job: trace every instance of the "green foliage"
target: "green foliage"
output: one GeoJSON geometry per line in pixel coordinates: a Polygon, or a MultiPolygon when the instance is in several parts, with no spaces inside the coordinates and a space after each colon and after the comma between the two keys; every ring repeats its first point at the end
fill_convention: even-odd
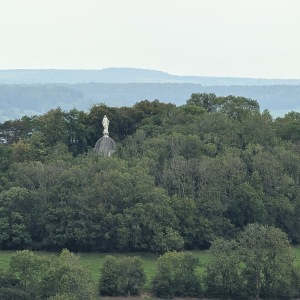
{"type": "Polygon", "coordinates": [[[242,97],[229,96],[225,97],[218,97],[213,93],[209,94],[203,93],[193,93],[190,99],[186,101],[188,105],[194,105],[202,107],[210,113],[214,112],[219,111],[226,114],[231,119],[240,121],[247,117],[250,114],[255,113],[253,112],[259,113],[259,105],[257,101],[249,99],[242,97]]]}
{"type": "Polygon", "coordinates": [[[285,115],[284,117],[278,118],[275,121],[275,129],[277,133],[282,139],[287,140],[294,142],[299,142],[300,130],[300,113],[292,111],[285,115]]]}
{"type": "Polygon", "coordinates": [[[298,273],[293,264],[294,257],[287,236],[281,230],[274,227],[270,227],[257,224],[248,224],[242,232],[238,234],[237,239],[232,241],[218,240],[214,242],[210,250],[213,256],[212,262],[208,264],[205,279],[206,293],[211,296],[236,297],[254,298],[259,299],[260,295],[267,298],[287,298],[295,296],[299,292],[298,273]]]}
{"type": "Polygon", "coordinates": [[[257,101],[243,97],[239,97],[231,96],[232,95],[225,97],[220,97],[218,101],[219,101],[220,105],[220,112],[226,113],[229,118],[234,120],[241,121],[259,113],[259,105],[257,101]]]}
{"type": "Polygon", "coordinates": [[[236,187],[233,191],[232,198],[230,202],[229,201],[228,213],[231,220],[235,225],[242,228],[246,225],[250,223],[264,223],[266,216],[266,211],[262,199],[262,194],[258,193],[252,186],[247,183],[242,183],[236,187]]]}
{"type": "MultiPolygon", "coordinates": [[[[28,299],[64,299],[78,299],[74,293],[69,293],[67,287],[70,286],[84,299],[86,299],[83,292],[80,294],[72,283],[81,287],[79,278],[75,279],[70,273],[70,269],[75,272],[76,277],[80,277],[82,272],[89,270],[93,272],[93,283],[84,283],[84,288],[89,285],[92,292],[100,277],[99,269],[107,259],[107,255],[99,253],[87,253],[79,255],[74,255],[67,251],[63,251],[62,257],[58,257],[52,253],[36,253],[48,262],[48,266],[45,270],[45,273],[41,273],[41,281],[36,290],[29,289],[25,291],[17,277],[3,262],[8,261],[12,254],[12,251],[1,251],[1,267],[7,270],[0,273],[0,278],[1,290],[4,288],[8,290],[8,295],[15,294],[20,294],[28,299]],[[72,282],[61,280],[62,274],[66,274],[66,278],[72,278],[72,282]],[[79,266],[81,271],[74,271],[79,266]]],[[[228,241],[220,239],[214,241],[210,251],[192,251],[193,257],[201,261],[201,265],[196,267],[196,273],[202,277],[200,282],[207,297],[220,298],[238,298],[236,299],[249,298],[246,293],[250,294],[245,285],[245,278],[243,272],[245,264],[241,260],[241,254],[238,241],[228,241]],[[207,264],[206,270],[203,264],[207,264]]],[[[290,283],[283,275],[284,271],[290,277],[290,265],[278,265],[278,269],[271,269],[279,275],[272,278],[280,279],[279,287],[283,287],[276,295],[274,291],[270,294],[266,295],[266,287],[261,294],[261,298],[289,298],[288,295],[292,295],[296,296],[299,291],[300,283],[299,277],[300,255],[299,247],[293,247],[294,252],[292,254],[295,259],[293,265],[293,274],[290,283]],[[283,282],[289,283],[289,290],[287,287],[283,282]],[[283,267],[283,273],[279,270],[283,267]],[[290,293],[286,293],[287,289],[290,293]]],[[[141,262],[147,278],[146,283],[142,285],[142,290],[150,292],[150,283],[157,270],[157,256],[150,253],[141,253],[141,262]]],[[[122,257],[116,253],[112,257],[119,261],[122,257]]],[[[83,277],[81,282],[86,282],[83,277]]],[[[110,281],[105,282],[109,285],[110,281]]],[[[199,285],[199,276],[197,282],[199,285]]]]}
{"type": "Polygon", "coordinates": [[[99,286],[99,293],[103,295],[114,296],[118,295],[118,291],[119,271],[120,273],[118,261],[115,257],[109,255],[107,256],[106,256],[102,266],[100,270],[101,274],[101,276],[99,286]]]}
{"type": "Polygon", "coordinates": [[[173,104],[144,100],[131,107],[109,107],[103,104],[94,105],[87,113],[73,109],[68,112],[58,108],[40,116],[28,117],[0,124],[1,135],[8,140],[8,144],[0,144],[0,249],[23,249],[60,251],[65,247],[75,252],[106,251],[150,251],[160,253],[174,250],[193,249],[207,249],[213,240],[220,237],[232,239],[249,224],[254,222],[279,228],[285,232],[294,244],[300,242],[300,167],[298,135],[299,115],[294,111],[274,121],[268,110],[260,113],[258,103],[248,98],[231,96],[219,97],[214,94],[193,93],[185,105],[177,107],[173,104]],[[113,157],[101,157],[91,150],[103,132],[101,122],[105,113],[110,120],[109,134],[117,143],[117,149],[113,157]]]}
{"type": "Polygon", "coordinates": [[[38,290],[38,287],[41,282],[41,278],[48,266],[48,261],[43,258],[38,256],[32,252],[28,250],[24,250],[22,251],[18,251],[14,253],[11,257],[10,264],[10,271],[19,279],[21,287],[26,291],[34,291],[38,290]]]}
{"type": "Polygon", "coordinates": [[[157,269],[152,281],[152,290],[155,296],[162,298],[172,298],[176,296],[191,297],[198,297],[201,293],[201,286],[200,279],[196,273],[196,268],[199,264],[198,260],[189,253],[179,252],[169,252],[158,258],[157,264],[157,269]]]}
{"type": "Polygon", "coordinates": [[[278,229],[273,227],[262,226],[257,224],[251,224],[246,227],[244,231],[239,234],[237,240],[239,244],[239,250],[242,262],[244,263],[245,267],[242,271],[242,278],[244,279],[245,289],[250,295],[259,297],[260,293],[268,297],[280,296],[281,297],[287,297],[291,296],[293,286],[292,285],[295,271],[293,268],[293,263],[294,257],[292,253],[288,239],[285,233],[278,229]]]}
{"type": "Polygon", "coordinates": [[[81,300],[88,300],[93,299],[94,295],[94,285],[92,280],[90,271],[83,266],[79,265],[77,256],[67,250],[64,249],[61,253],[59,257],[55,259],[51,262],[50,266],[42,279],[41,286],[41,292],[44,298],[54,297],[54,299],[63,299],[67,297],[67,299],[81,300]]]}
{"type": "Polygon", "coordinates": [[[11,257],[9,269],[6,273],[1,273],[1,291],[6,295],[11,295],[12,299],[47,299],[53,297],[53,299],[63,299],[82,300],[89,300],[94,299],[94,283],[92,280],[90,272],[87,268],[78,263],[78,257],[71,253],[67,250],[63,250],[59,257],[40,256],[28,250],[14,252],[11,257]]]}
{"type": "Polygon", "coordinates": [[[213,93],[208,94],[202,93],[193,93],[190,98],[187,102],[188,105],[193,105],[202,107],[209,112],[213,112],[217,110],[218,106],[218,101],[216,95],[213,93]]]}
{"type": "Polygon", "coordinates": [[[54,296],[52,296],[49,298],[47,299],[50,300],[74,300],[77,298],[74,295],[70,294],[58,294],[54,296]]]}
{"type": "Polygon", "coordinates": [[[19,289],[13,288],[9,288],[1,287],[0,290],[0,296],[1,300],[33,300],[32,295],[30,295],[25,291],[19,289]]]}
{"type": "Polygon", "coordinates": [[[30,219],[28,210],[29,208],[29,192],[27,189],[18,187],[13,187],[0,193],[0,244],[2,249],[16,249],[20,248],[25,247],[30,244],[31,240],[29,231],[30,229],[30,219]]]}
{"type": "Polygon", "coordinates": [[[118,258],[111,256],[106,256],[104,260],[103,264],[100,270],[101,274],[99,285],[99,291],[100,295],[108,296],[131,295],[136,295],[140,294],[142,288],[146,280],[145,274],[142,266],[142,262],[140,257],[126,257],[118,258]]]}
{"type": "Polygon", "coordinates": [[[37,125],[38,127],[45,137],[45,140],[48,146],[54,146],[57,142],[61,142],[66,143],[67,141],[67,122],[65,117],[65,113],[59,108],[55,109],[53,109],[49,111],[48,112],[37,119],[37,125]]]}
{"type": "Polygon", "coordinates": [[[10,273],[7,269],[6,271],[1,270],[0,275],[0,286],[3,288],[10,288],[12,287],[17,288],[19,285],[20,287],[20,279],[17,278],[16,274],[14,274],[10,273]]]}
{"type": "Polygon", "coordinates": [[[237,252],[238,246],[236,241],[228,241],[221,239],[214,241],[210,249],[210,252],[212,256],[212,261],[208,264],[205,276],[204,277],[204,284],[206,288],[206,294],[210,296],[223,298],[230,297],[236,297],[238,294],[240,286],[240,272],[239,268],[240,260],[237,252]]]}

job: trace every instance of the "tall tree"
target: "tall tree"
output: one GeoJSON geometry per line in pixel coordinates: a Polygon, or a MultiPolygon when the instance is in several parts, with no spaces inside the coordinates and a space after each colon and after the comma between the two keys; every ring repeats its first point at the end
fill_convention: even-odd
{"type": "Polygon", "coordinates": [[[245,229],[245,230],[238,235],[237,240],[239,244],[239,252],[241,256],[241,260],[245,266],[242,272],[242,277],[248,294],[258,298],[263,294],[268,297],[283,297],[290,296],[293,291],[293,280],[295,275],[295,271],[293,265],[294,256],[286,234],[279,229],[271,227],[255,224],[249,224],[245,229]]]}
{"type": "Polygon", "coordinates": [[[199,297],[201,293],[200,279],[196,273],[196,268],[199,263],[198,259],[194,257],[189,253],[177,252],[169,252],[159,257],[157,263],[157,269],[152,281],[152,289],[154,294],[158,297],[167,299],[180,296],[186,297],[190,296],[199,297]]]}
{"type": "Polygon", "coordinates": [[[299,278],[296,270],[293,264],[294,256],[286,234],[277,228],[256,224],[248,224],[242,232],[238,234],[236,240],[231,241],[219,240],[214,242],[211,248],[213,259],[208,265],[205,281],[207,286],[207,291],[210,296],[218,294],[227,297],[254,298],[259,300],[261,296],[268,298],[279,298],[292,297],[300,290],[297,281],[299,278]]]}
{"type": "Polygon", "coordinates": [[[58,109],[53,109],[49,111],[45,114],[39,117],[36,122],[37,124],[37,130],[40,131],[44,134],[46,143],[47,143],[47,146],[54,146],[56,143],[61,142],[67,144],[68,138],[67,122],[65,114],[60,108],[56,108],[58,109]]]}

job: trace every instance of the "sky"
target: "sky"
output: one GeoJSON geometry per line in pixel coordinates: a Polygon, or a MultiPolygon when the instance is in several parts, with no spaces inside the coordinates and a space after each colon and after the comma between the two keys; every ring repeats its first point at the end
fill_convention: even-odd
{"type": "Polygon", "coordinates": [[[111,67],[130,67],[157,70],[179,75],[218,76],[266,78],[300,78],[300,0],[0,0],[0,69],[101,69],[111,67]]]}

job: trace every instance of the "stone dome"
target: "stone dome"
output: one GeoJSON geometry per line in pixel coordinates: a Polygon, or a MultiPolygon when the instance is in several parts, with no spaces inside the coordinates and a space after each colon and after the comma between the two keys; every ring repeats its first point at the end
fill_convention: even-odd
{"type": "Polygon", "coordinates": [[[110,156],[114,153],[115,145],[115,141],[107,135],[105,135],[102,137],[96,142],[95,147],[95,151],[106,156],[110,156]]]}

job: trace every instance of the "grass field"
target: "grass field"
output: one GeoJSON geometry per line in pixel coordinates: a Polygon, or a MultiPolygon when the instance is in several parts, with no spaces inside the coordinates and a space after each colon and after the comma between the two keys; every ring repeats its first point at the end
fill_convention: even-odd
{"type": "MultiPolygon", "coordinates": [[[[149,291],[151,279],[155,273],[156,265],[156,261],[159,255],[154,254],[150,253],[125,253],[121,254],[111,253],[82,253],[77,255],[81,256],[80,257],[79,262],[87,267],[91,270],[93,278],[96,284],[98,283],[100,276],[100,268],[103,262],[106,255],[121,256],[130,256],[138,255],[142,258],[143,264],[144,269],[147,277],[147,281],[145,285],[145,291],[149,291]]],[[[210,254],[206,251],[191,251],[195,256],[199,258],[200,263],[199,272],[203,272],[205,264],[210,261],[210,254]]],[[[5,270],[9,267],[9,262],[13,251],[0,251],[0,269],[5,270]]],[[[293,247],[295,255],[295,265],[300,266],[300,245],[293,247]]],[[[58,255],[54,253],[42,252],[35,252],[41,255],[58,255]]]]}

